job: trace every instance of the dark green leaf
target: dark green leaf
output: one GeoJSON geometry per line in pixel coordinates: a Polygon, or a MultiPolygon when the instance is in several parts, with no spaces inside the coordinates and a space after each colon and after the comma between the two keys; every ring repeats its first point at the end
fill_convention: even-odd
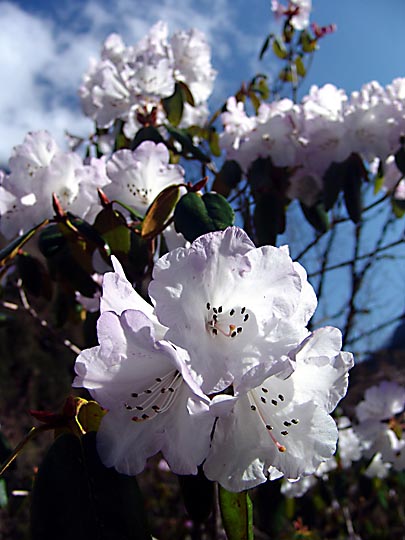
{"type": "Polygon", "coordinates": [[[395,154],[395,162],[400,172],[404,175],[405,175],[405,148],[402,144],[395,154]]]}
{"type": "Polygon", "coordinates": [[[202,196],[194,192],[189,192],[180,199],[176,206],[174,214],[174,221],[176,230],[184,235],[186,239],[192,242],[201,235],[210,232],[218,230],[222,230],[234,223],[234,213],[232,208],[223,196],[217,193],[207,193],[202,196]]]}
{"type": "Polygon", "coordinates": [[[0,478],[0,509],[5,508],[8,504],[8,497],[7,493],[6,482],[4,478],[0,478]]]}
{"type": "Polygon", "coordinates": [[[326,211],[330,210],[336,202],[339,195],[343,188],[346,171],[346,166],[345,162],[341,163],[332,162],[324,174],[323,179],[323,200],[324,206],[326,211]]]}
{"type": "Polygon", "coordinates": [[[219,486],[219,502],[223,524],[228,540],[254,540],[253,529],[253,512],[252,503],[247,492],[234,493],[230,492],[219,486]]]}
{"type": "Polygon", "coordinates": [[[209,146],[211,151],[214,156],[219,157],[221,154],[221,150],[219,142],[219,136],[215,128],[211,128],[209,132],[209,139],[208,137],[209,142],[209,146]]]}
{"type": "Polygon", "coordinates": [[[285,207],[284,200],[281,198],[274,192],[262,194],[257,198],[253,216],[257,239],[258,246],[267,245],[276,245],[277,235],[284,232],[286,223],[285,214],[285,207]]]}
{"type": "Polygon", "coordinates": [[[136,149],[142,142],[146,140],[150,140],[156,143],[164,142],[163,138],[159,131],[153,126],[147,126],[141,128],[136,134],[131,144],[131,150],[136,149]]]}
{"type": "Polygon", "coordinates": [[[195,101],[190,89],[187,84],[182,81],[179,81],[175,84],[178,84],[182,91],[183,95],[183,101],[186,102],[193,107],[195,106],[195,101]]]}
{"type": "Polygon", "coordinates": [[[179,83],[176,83],[174,93],[170,96],[166,98],[162,99],[162,104],[167,116],[168,121],[174,126],[178,126],[181,121],[183,113],[184,105],[184,99],[185,95],[183,90],[179,83]]]}
{"type": "Polygon", "coordinates": [[[320,202],[310,207],[307,206],[303,203],[301,203],[301,208],[303,213],[307,220],[316,230],[322,234],[326,233],[329,229],[329,219],[328,214],[325,210],[323,203],[320,202]]]}
{"type": "Polygon", "coordinates": [[[198,147],[193,144],[192,138],[189,133],[185,130],[176,128],[172,126],[166,125],[166,129],[173,139],[178,142],[182,146],[182,150],[185,155],[191,154],[191,156],[195,158],[204,163],[208,163],[211,161],[209,157],[201,151],[198,147]]]}
{"type": "Polygon", "coordinates": [[[271,39],[273,38],[273,34],[269,34],[265,40],[259,54],[259,60],[261,60],[262,59],[270,44],[271,39]]]}
{"type": "Polygon", "coordinates": [[[358,223],[361,219],[362,209],[362,186],[363,180],[367,180],[367,173],[362,160],[358,154],[352,154],[346,161],[347,165],[344,188],[344,198],[346,207],[350,218],[354,223],[358,223]]]}
{"type": "Polygon", "coordinates": [[[94,223],[94,228],[107,244],[111,253],[128,253],[130,248],[130,231],[126,224],[126,221],[123,215],[119,212],[113,209],[112,205],[109,205],[102,210],[97,216],[94,223]]]}
{"type": "Polygon", "coordinates": [[[32,540],[90,540],[151,540],[147,529],[142,500],[135,478],[119,474],[113,469],[108,469],[102,465],[97,453],[95,443],[96,434],[92,432],[83,436],[81,440],[73,435],[65,434],[57,438],[49,450],[37,474],[32,494],[31,517],[31,530],[32,540]]]}
{"type": "Polygon", "coordinates": [[[226,197],[230,194],[231,190],[237,186],[241,180],[242,176],[242,171],[240,165],[234,159],[225,161],[220,170],[216,176],[212,188],[212,190],[221,194],[226,197]]]}

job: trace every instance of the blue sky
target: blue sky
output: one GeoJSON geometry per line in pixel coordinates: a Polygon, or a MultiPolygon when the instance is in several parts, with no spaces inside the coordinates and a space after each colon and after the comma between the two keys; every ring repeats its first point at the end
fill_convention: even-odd
{"type": "MultiPolygon", "coordinates": [[[[97,56],[102,41],[112,30],[121,33],[127,43],[136,42],[159,17],[168,22],[171,30],[194,26],[206,32],[213,51],[213,63],[219,74],[212,102],[217,105],[236,89],[242,80],[246,80],[259,71],[272,72],[269,55],[260,63],[257,56],[265,36],[276,27],[270,11],[270,0],[217,0],[214,4],[209,0],[194,2],[188,0],[117,0],[113,3],[102,0],[75,0],[65,3],[43,0],[39,2],[34,0],[0,1],[0,70],[3,82],[0,89],[0,163],[6,162],[14,145],[22,141],[27,131],[46,128],[63,144],[64,129],[80,134],[91,132],[91,124],[81,115],[76,93],[82,74],[86,70],[90,56],[97,56]]],[[[405,76],[405,34],[403,27],[405,20],[405,2],[401,0],[388,0],[384,4],[379,0],[313,0],[313,20],[322,25],[334,22],[338,25],[338,33],[323,39],[307,81],[301,89],[306,93],[310,85],[331,82],[350,91],[357,89],[365,82],[375,79],[385,85],[397,76],[405,76]]]]}

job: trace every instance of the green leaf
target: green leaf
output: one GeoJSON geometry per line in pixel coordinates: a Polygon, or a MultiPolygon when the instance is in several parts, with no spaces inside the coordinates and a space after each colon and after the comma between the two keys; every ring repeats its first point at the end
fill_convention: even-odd
{"type": "Polygon", "coordinates": [[[226,197],[230,194],[231,190],[237,186],[241,180],[242,176],[242,171],[240,165],[234,160],[226,160],[219,171],[216,176],[212,187],[212,191],[219,193],[226,197]]]}
{"type": "Polygon", "coordinates": [[[396,199],[392,196],[391,201],[392,209],[394,213],[395,216],[400,219],[401,218],[405,215],[405,202],[404,200],[396,199]]]}
{"type": "Polygon", "coordinates": [[[326,212],[333,207],[337,200],[339,195],[343,188],[346,171],[346,166],[345,162],[341,163],[332,162],[324,174],[323,179],[323,201],[326,212]]]}
{"type": "Polygon", "coordinates": [[[273,34],[269,34],[265,40],[259,54],[259,60],[261,60],[268,49],[268,48],[273,37],[273,34]]]}
{"type": "Polygon", "coordinates": [[[164,189],[154,200],[148,209],[142,224],[141,233],[142,238],[149,239],[158,235],[164,228],[173,211],[176,204],[180,196],[180,187],[177,185],[171,185],[164,189]]]}
{"type": "Polygon", "coordinates": [[[395,158],[395,162],[400,172],[404,175],[405,175],[405,149],[404,145],[401,145],[399,149],[397,151],[394,156],[395,158]]]}
{"type": "Polygon", "coordinates": [[[8,261],[14,258],[17,254],[19,249],[21,249],[24,244],[30,240],[39,229],[49,222],[49,220],[45,220],[34,227],[27,232],[22,235],[18,237],[4,248],[0,250],[0,266],[4,266],[8,261]]]}
{"type": "Polygon", "coordinates": [[[191,242],[203,234],[218,230],[222,230],[234,224],[234,212],[232,208],[223,196],[217,193],[210,192],[203,195],[193,192],[189,192],[180,199],[176,206],[174,214],[174,223],[177,232],[181,232],[187,240],[191,242]]]}
{"type": "Polygon", "coordinates": [[[364,166],[364,164],[361,158],[358,154],[351,154],[346,161],[347,166],[344,187],[344,197],[345,203],[350,219],[355,223],[360,222],[362,213],[362,186],[363,180],[367,180],[367,172],[364,166]]]}
{"type": "Polygon", "coordinates": [[[305,77],[306,75],[306,69],[303,60],[301,56],[297,56],[294,63],[295,63],[296,69],[297,74],[301,77],[305,77]]]}
{"type": "Polygon", "coordinates": [[[156,127],[152,126],[147,126],[141,128],[136,134],[130,145],[131,150],[135,150],[142,142],[146,140],[150,140],[156,143],[160,143],[160,142],[164,143],[164,139],[156,127]]]}
{"type": "Polygon", "coordinates": [[[114,253],[128,253],[130,249],[130,231],[126,224],[126,221],[123,215],[119,212],[113,209],[112,205],[109,205],[102,210],[96,217],[93,227],[108,245],[110,251],[114,253]]]}
{"type": "Polygon", "coordinates": [[[273,192],[261,194],[256,200],[253,218],[256,231],[257,241],[259,246],[268,245],[276,245],[277,235],[284,232],[286,223],[285,212],[285,202],[274,190],[273,192]]]}
{"type": "Polygon", "coordinates": [[[281,39],[277,37],[273,39],[272,45],[273,51],[278,58],[283,59],[287,58],[288,54],[288,52],[283,43],[281,39]]]}
{"type": "Polygon", "coordinates": [[[101,463],[96,448],[96,433],[92,432],[85,435],[80,439],[70,434],[64,434],[58,437],[50,448],[40,467],[33,487],[31,509],[31,540],[87,540],[91,539],[104,540],[150,540],[151,536],[147,531],[146,521],[141,496],[135,478],[119,474],[113,468],[108,469],[101,463]]]}
{"type": "Polygon", "coordinates": [[[183,113],[184,108],[184,104],[185,92],[182,88],[179,83],[176,83],[174,93],[170,96],[166,98],[162,99],[162,104],[167,116],[168,121],[174,126],[178,126],[181,121],[183,113]]]}
{"type": "Polygon", "coordinates": [[[208,139],[209,145],[211,152],[214,156],[219,157],[221,154],[221,150],[219,142],[219,136],[215,128],[211,128],[209,132],[208,139]]]}
{"type": "Polygon", "coordinates": [[[254,540],[253,529],[253,510],[252,503],[247,492],[234,493],[230,492],[219,486],[219,502],[223,524],[228,540],[254,540]]]}
{"type": "Polygon", "coordinates": [[[310,207],[300,202],[303,213],[307,220],[316,230],[322,234],[326,233],[329,229],[329,219],[328,214],[325,210],[323,203],[320,202],[310,207]]]}
{"type": "Polygon", "coordinates": [[[384,184],[385,180],[384,167],[382,160],[379,160],[378,170],[374,180],[374,195],[378,194],[382,188],[384,184]]]}
{"type": "Polygon", "coordinates": [[[197,147],[193,143],[192,138],[186,130],[177,128],[172,126],[166,125],[166,129],[173,139],[178,142],[182,146],[182,150],[185,155],[189,154],[193,157],[204,163],[208,163],[212,160],[197,147]]]}
{"type": "Polygon", "coordinates": [[[7,493],[6,482],[4,478],[0,478],[0,509],[5,508],[8,504],[8,497],[7,493]]]}
{"type": "Polygon", "coordinates": [[[180,87],[183,94],[183,101],[186,102],[193,107],[195,106],[195,101],[191,91],[187,84],[182,81],[178,81],[176,84],[180,87]]]}

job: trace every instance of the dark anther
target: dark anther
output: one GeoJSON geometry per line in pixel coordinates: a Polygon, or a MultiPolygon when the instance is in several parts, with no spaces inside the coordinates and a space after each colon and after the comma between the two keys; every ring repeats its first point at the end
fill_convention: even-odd
{"type": "Polygon", "coordinates": [[[280,433],[284,436],[288,435],[288,431],[283,431],[280,433]]]}
{"type": "Polygon", "coordinates": [[[268,425],[266,425],[266,429],[270,431],[273,429],[272,426],[268,425]]]}
{"type": "Polygon", "coordinates": [[[278,403],[277,402],[275,399],[272,399],[271,402],[274,406],[277,406],[278,403]]]}
{"type": "Polygon", "coordinates": [[[210,310],[211,308],[211,306],[209,302],[207,302],[206,306],[207,310],[210,310]]]}
{"type": "Polygon", "coordinates": [[[230,316],[233,316],[235,312],[235,310],[233,309],[231,309],[230,314],[230,316]]]}
{"type": "Polygon", "coordinates": [[[244,318],[244,322],[246,322],[248,320],[249,316],[249,314],[245,314],[244,318]]]}
{"type": "Polygon", "coordinates": [[[280,401],[284,401],[285,398],[284,397],[282,394],[279,394],[278,397],[280,400],[280,401]]]}
{"type": "Polygon", "coordinates": [[[251,409],[252,411],[256,411],[256,406],[255,405],[251,405],[251,409]]]}
{"type": "Polygon", "coordinates": [[[219,306],[218,311],[218,313],[222,313],[222,306],[219,306]]]}
{"type": "Polygon", "coordinates": [[[289,427],[291,426],[291,423],[287,421],[285,421],[283,422],[284,426],[289,427]]]}
{"type": "Polygon", "coordinates": [[[247,310],[246,309],[244,306],[241,310],[241,314],[245,314],[243,313],[247,310]]]}
{"type": "Polygon", "coordinates": [[[263,397],[261,397],[261,401],[264,403],[266,403],[266,399],[263,397]]]}
{"type": "Polygon", "coordinates": [[[132,393],[131,396],[135,398],[139,397],[138,396],[138,393],[132,393]]]}

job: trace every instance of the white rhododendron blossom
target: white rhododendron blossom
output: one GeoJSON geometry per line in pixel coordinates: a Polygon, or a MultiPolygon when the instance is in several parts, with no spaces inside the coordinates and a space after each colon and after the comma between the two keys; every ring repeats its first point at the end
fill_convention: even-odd
{"type": "Polygon", "coordinates": [[[341,352],[341,335],[338,329],[327,327],[311,333],[289,356],[294,365],[294,372],[286,379],[275,375],[263,380],[259,386],[239,396],[220,396],[214,398],[212,407],[218,417],[210,453],[203,467],[208,478],[219,481],[227,490],[239,491],[253,487],[269,478],[274,479],[283,475],[287,478],[295,479],[315,472],[321,462],[328,460],[335,453],[338,434],[336,425],[330,414],[347,391],[348,381],[348,370],[354,365],[351,353],[341,352]]]}
{"type": "Polygon", "coordinates": [[[341,351],[341,333],[330,326],[310,333],[306,326],[316,307],[316,297],[307,280],[305,270],[290,258],[287,248],[264,247],[256,248],[244,231],[234,226],[198,237],[189,247],[175,249],[157,260],[149,290],[153,306],[140,297],[126,278],[117,260],[113,259],[114,271],[104,275],[98,327],[99,346],[83,351],[77,359],[75,386],[84,386],[108,411],[102,421],[97,440],[102,462],[124,473],[135,474],[143,469],[147,458],[161,450],[171,469],[180,474],[195,474],[198,465],[203,464],[205,474],[231,491],[240,491],[281,476],[294,479],[314,473],[322,462],[329,460],[336,449],[337,427],[330,414],[346,392],[349,370],[353,363],[352,355],[341,351]]]}
{"type": "Polygon", "coordinates": [[[353,153],[359,154],[361,158],[370,161],[376,158],[384,161],[398,150],[400,137],[405,131],[405,79],[396,79],[384,88],[375,81],[365,84],[361,89],[348,96],[344,91],[329,83],[322,87],[312,86],[308,95],[303,98],[301,103],[296,104],[286,99],[260,105],[257,115],[248,116],[242,103],[232,97],[228,99],[226,109],[221,116],[223,131],[220,136],[220,143],[228,159],[236,160],[246,174],[256,158],[271,158],[274,166],[290,168],[289,183],[286,195],[291,199],[297,198],[309,206],[317,203],[323,188],[323,176],[330,165],[344,161],[353,153]]]}
{"type": "Polygon", "coordinates": [[[147,458],[161,451],[173,471],[179,474],[194,474],[208,452],[210,436],[214,420],[208,412],[208,399],[201,391],[189,372],[186,364],[187,352],[160,338],[164,330],[153,315],[152,308],[135,291],[125,277],[119,264],[115,261],[115,273],[106,273],[103,284],[102,313],[98,323],[99,346],[83,351],[77,359],[75,367],[77,376],[72,384],[76,387],[86,387],[92,395],[108,412],[103,418],[97,437],[97,445],[100,456],[106,466],[113,466],[120,472],[131,475],[137,474],[144,469],[147,458]]]}
{"type": "Polygon", "coordinates": [[[383,462],[390,463],[395,470],[403,470],[405,466],[405,438],[403,432],[403,418],[405,411],[405,388],[395,382],[383,381],[381,383],[366,390],[364,398],[356,407],[356,415],[359,423],[356,427],[356,432],[361,442],[364,453],[367,457],[371,457],[375,454],[379,454],[383,462]]]}
{"type": "Polygon", "coordinates": [[[107,165],[107,173],[111,183],[104,188],[104,192],[110,200],[117,200],[126,204],[131,207],[143,217],[150,204],[162,190],[170,185],[184,183],[184,169],[180,166],[169,163],[170,156],[167,147],[162,143],[157,144],[152,141],[144,141],[133,151],[126,149],[119,150],[113,154],[107,165]]]}
{"type": "Polygon", "coordinates": [[[220,391],[232,384],[237,388],[251,384],[267,370],[280,371],[287,369],[290,363],[285,355],[308,334],[306,326],[316,307],[316,298],[300,265],[293,263],[286,249],[268,246],[256,248],[244,231],[236,227],[231,227],[223,231],[205,234],[193,242],[190,247],[176,249],[163,256],[155,265],[149,293],[155,305],[156,314],[160,322],[168,327],[167,338],[189,351],[191,368],[203,378],[203,390],[207,393],[220,391]]]}
{"type": "Polygon", "coordinates": [[[166,117],[160,100],[170,96],[174,93],[176,81],[184,83],[189,87],[194,99],[195,109],[186,104],[187,113],[182,120],[182,126],[191,125],[197,122],[203,124],[208,116],[206,101],[211,94],[216,73],[211,66],[211,52],[203,33],[194,29],[176,32],[169,38],[167,25],[160,21],[154,25],[143,39],[131,46],[126,46],[117,34],[110,35],[104,44],[99,61],[93,60],[88,71],[84,76],[79,91],[84,113],[95,121],[99,127],[110,127],[116,119],[124,120],[124,131],[127,137],[132,138],[142,125],[141,118],[150,115],[153,111],[157,114],[156,123],[161,124],[166,117]]]}
{"type": "Polygon", "coordinates": [[[105,163],[103,159],[92,158],[88,164],[84,164],[80,156],[73,152],[66,153],[60,150],[48,132],[44,131],[39,131],[28,134],[22,144],[14,148],[13,154],[9,161],[10,174],[4,177],[3,186],[7,193],[7,198],[2,197],[2,211],[0,221],[1,232],[9,239],[21,232],[25,232],[45,219],[53,217],[52,194],[56,195],[63,209],[68,210],[84,219],[91,221],[100,209],[97,189],[105,186],[109,181],[105,169],[105,163]]]}
{"type": "Polygon", "coordinates": [[[290,24],[297,30],[301,31],[309,26],[309,19],[312,6],[312,0],[289,0],[287,6],[285,6],[277,0],[271,0],[271,7],[276,18],[279,18],[283,16],[288,16],[290,24]]]}

